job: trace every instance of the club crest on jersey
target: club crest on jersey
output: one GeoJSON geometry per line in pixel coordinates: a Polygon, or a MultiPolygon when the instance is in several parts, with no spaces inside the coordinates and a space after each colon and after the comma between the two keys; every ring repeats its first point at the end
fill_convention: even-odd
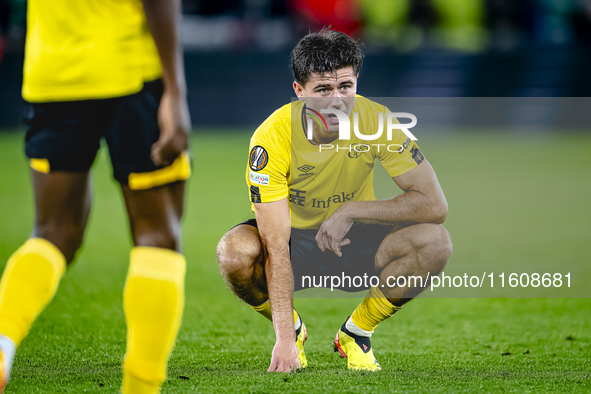
{"type": "Polygon", "coordinates": [[[268,161],[268,153],[262,146],[258,146],[258,145],[253,147],[250,153],[249,158],[249,166],[251,170],[255,171],[259,171],[263,169],[267,165],[268,161]]]}

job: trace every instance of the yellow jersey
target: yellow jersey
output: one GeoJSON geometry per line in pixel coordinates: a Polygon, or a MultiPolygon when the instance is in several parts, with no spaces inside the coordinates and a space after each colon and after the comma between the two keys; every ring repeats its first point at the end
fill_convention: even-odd
{"type": "Polygon", "coordinates": [[[103,0],[99,1],[61,0],[46,1],[42,0],[28,0],[27,22],[28,26],[26,40],[23,89],[22,93],[25,100],[33,102],[67,101],[118,97],[135,93],[142,89],[143,83],[149,74],[155,75],[154,58],[155,48],[150,49],[151,36],[146,37],[145,18],[141,1],[137,0],[103,0]]]}
{"type": "MultiPolygon", "coordinates": [[[[277,110],[255,131],[250,141],[250,152],[246,174],[253,211],[255,203],[264,203],[277,201],[290,197],[291,227],[301,229],[316,229],[346,201],[367,201],[376,200],[373,188],[373,168],[377,158],[392,178],[400,176],[415,168],[425,159],[417,145],[399,129],[394,129],[390,140],[385,130],[379,138],[372,141],[362,140],[352,132],[350,140],[336,140],[331,143],[332,148],[322,150],[307,139],[304,129],[302,113],[305,109],[304,102],[296,101],[277,110]]],[[[384,125],[388,111],[386,107],[361,96],[356,96],[354,107],[349,119],[353,126],[354,114],[358,114],[359,133],[363,135],[374,135],[379,128],[379,114],[383,113],[384,125]]]]}

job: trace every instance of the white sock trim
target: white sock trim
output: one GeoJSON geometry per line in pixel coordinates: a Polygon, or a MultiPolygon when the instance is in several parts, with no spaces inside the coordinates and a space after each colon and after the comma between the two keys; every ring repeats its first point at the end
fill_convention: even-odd
{"type": "Polygon", "coordinates": [[[373,331],[366,331],[360,328],[355,325],[352,318],[349,318],[346,323],[345,326],[350,332],[356,335],[366,337],[371,337],[373,333],[373,331]]]}
{"type": "Polygon", "coordinates": [[[7,381],[11,373],[10,372],[16,350],[16,346],[12,340],[6,336],[0,335],[0,350],[4,356],[6,368],[7,381]]]}

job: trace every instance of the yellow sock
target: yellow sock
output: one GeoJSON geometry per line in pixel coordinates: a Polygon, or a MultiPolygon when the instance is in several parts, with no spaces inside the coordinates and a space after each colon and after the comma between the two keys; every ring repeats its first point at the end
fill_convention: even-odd
{"type": "Polygon", "coordinates": [[[33,322],[54,296],[66,268],[66,262],[65,258],[59,249],[47,240],[40,238],[30,238],[9,258],[0,283],[0,334],[7,336],[18,346],[27,334],[33,322]]]}
{"type": "Polygon", "coordinates": [[[123,368],[124,372],[122,388],[122,394],[138,394],[159,393],[160,387],[166,377],[166,364],[180,326],[184,304],[184,282],[186,267],[185,258],[180,254],[171,250],[151,247],[135,247],[131,252],[130,265],[124,291],[124,308],[127,324],[127,350],[123,368]]]}
{"type": "MultiPolygon", "coordinates": [[[[272,317],[271,306],[269,300],[266,301],[266,302],[260,305],[256,306],[249,305],[252,309],[259,313],[270,321],[272,321],[272,317]]],[[[294,324],[296,323],[298,319],[298,315],[294,308],[293,312],[294,324]]]]}
{"type": "Polygon", "coordinates": [[[365,298],[355,310],[352,315],[353,324],[361,329],[370,332],[374,331],[378,324],[390,317],[403,307],[394,306],[392,303],[391,304],[378,287],[372,287],[368,292],[365,298]]]}

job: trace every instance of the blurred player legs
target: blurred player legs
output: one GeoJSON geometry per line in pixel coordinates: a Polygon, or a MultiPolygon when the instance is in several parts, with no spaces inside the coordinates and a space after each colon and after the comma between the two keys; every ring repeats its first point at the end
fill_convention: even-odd
{"type": "Polygon", "coordinates": [[[102,139],[106,140],[111,159],[114,177],[122,187],[134,245],[124,293],[124,305],[128,330],[128,343],[124,369],[123,393],[157,393],[165,377],[166,363],[180,325],[184,301],[185,258],[181,253],[181,221],[184,199],[184,182],[190,175],[187,141],[188,117],[182,117],[186,104],[183,70],[177,61],[178,42],[176,35],[180,3],[176,0],[158,0],[142,3],[135,0],[105,3],[99,5],[60,0],[48,4],[37,0],[28,2],[28,26],[22,95],[29,104],[25,150],[30,161],[35,199],[35,222],[32,238],[10,258],[0,284],[0,392],[7,381],[15,349],[27,334],[34,320],[54,296],[67,265],[71,265],[83,239],[91,203],[90,170],[102,139]],[[69,23],[56,23],[55,15],[65,16],[69,23]]]}

